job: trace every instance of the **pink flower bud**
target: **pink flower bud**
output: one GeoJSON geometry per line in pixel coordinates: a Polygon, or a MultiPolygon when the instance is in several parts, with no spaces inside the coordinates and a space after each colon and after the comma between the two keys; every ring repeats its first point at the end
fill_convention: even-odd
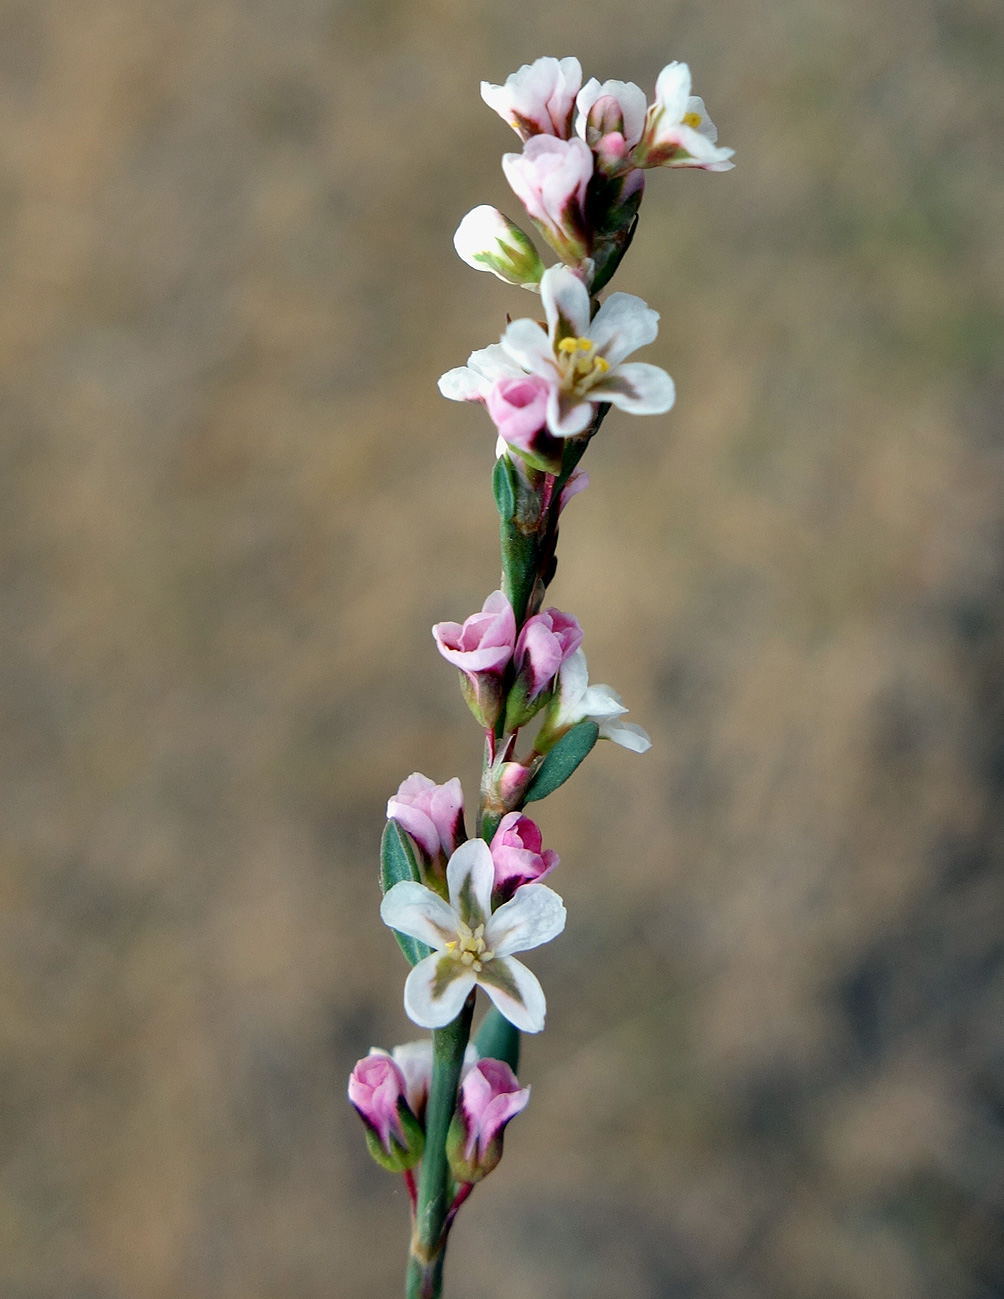
{"type": "Polygon", "coordinates": [[[495,870],[493,898],[499,903],[509,900],[520,885],[543,879],[559,864],[558,854],[553,850],[542,850],[542,838],[540,830],[532,818],[514,810],[503,817],[491,841],[490,848],[495,870]]]}
{"type": "Polygon", "coordinates": [[[461,1085],[457,1111],[447,1138],[447,1152],[454,1176],[461,1182],[472,1183],[479,1181],[497,1166],[502,1155],[504,1130],[509,1121],[525,1108],[530,1096],[530,1088],[520,1089],[518,1081],[509,1066],[499,1060],[487,1059],[478,1062],[469,1072],[461,1085]]]}
{"type": "Polygon", "coordinates": [[[428,859],[434,859],[443,854],[447,859],[465,839],[463,791],[459,779],[455,778],[443,785],[438,785],[417,771],[401,783],[396,795],[388,800],[386,818],[395,820],[412,838],[428,859]]]}
{"type": "Polygon", "coordinates": [[[406,1092],[404,1075],[388,1054],[377,1052],[368,1055],[357,1063],[350,1076],[348,1086],[348,1097],[369,1129],[375,1133],[388,1154],[392,1153],[391,1137],[395,1137],[399,1145],[405,1145],[406,1141],[399,1117],[398,1106],[404,1100],[406,1092]]]}
{"type": "Polygon", "coordinates": [[[547,427],[547,404],[552,385],[540,375],[528,375],[522,378],[499,378],[488,393],[486,402],[489,414],[495,423],[501,439],[516,450],[533,468],[552,473],[560,473],[563,443],[550,433],[547,427]]]}
{"type": "Polygon", "coordinates": [[[575,618],[553,607],[532,617],[525,623],[515,647],[515,664],[518,676],[525,681],[528,700],[532,701],[551,681],[561,666],[578,648],[583,638],[582,629],[575,618]]]}
{"type": "Polygon", "coordinates": [[[580,262],[589,252],[588,229],[584,212],[587,187],[593,173],[593,155],[582,139],[561,140],[549,135],[537,135],[526,142],[522,154],[509,153],[503,156],[503,170],[510,185],[545,238],[563,259],[580,262]]]}
{"type": "Polygon", "coordinates": [[[470,616],[462,625],[452,622],[436,623],[432,631],[441,655],[464,673],[466,680],[465,698],[481,724],[487,728],[494,725],[501,707],[501,677],[513,654],[516,631],[515,618],[511,605],[502,591],[496,591],[487,598],[480,613],[470,616]]]}

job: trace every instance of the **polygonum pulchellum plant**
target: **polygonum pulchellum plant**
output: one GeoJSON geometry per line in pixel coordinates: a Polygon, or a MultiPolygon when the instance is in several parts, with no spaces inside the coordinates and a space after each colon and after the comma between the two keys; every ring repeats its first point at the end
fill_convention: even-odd
{"type": "Polygon", "coordinates": [[[570,499],[589,484],[579,460],[613,405],[631,414],[662,414],[674,404],[674,383],[664,370],[633,355],[656,339],[659,315],[637,296],[617,292],[599,301],[635,234],[646,169],[659,166],[724,171],[733,167],[700,98],[692,96],[688,65],[672,62],[658,75],[653,102],[632,82],[583,80],[578,59],[541,58],[496,85],[482,83],[481,96],[519,135],[523,150],[503,155],[504,174],[557,263],[547,268],[528,234],[492,206],[478,206],[461,221],[453,242],[465,263],[539,295],[544,319],[512,319],[500,337],[438,380],[444,397],[483,404],[497,432],[493,490],[500,521],[502,584],[464,622],[440,622],[432,630],[440,655],[459,670],[460,690],[486,738],[473,838],[468,839],[460,779],[440,784],[416,772],[389,799],[381,850],[382,915],[412,968],[404,983],[404,1010],[431,1037],[386,1051],[376,1047],[353,1069],[347,1094],[364,1122],[369,1150],[382,1167],[404,1176],[413,1212],[406,1299],[440,1297],[447,1239],[459,1207],[501,1160],[505,1127],[526,1105],[531,1091],[517,1080],[520,1032],[539,1033],[545,1024],[545,993],[523,956],[562,933],[567,911],[549,882],[560,861],[524,808],[559,788],[602,737],[641,754],[651,745],[642,728],[622,720],[627,708],[610,686],[589,684],[581,626],[573,615],[543,603],[555,571],[559,518],[570,499]],[[472,1042],[471,1029],[479,988],[489,1005],[472,1042]],[[523,742],[519,733],[533,721],[536,737],[523,742]]]}

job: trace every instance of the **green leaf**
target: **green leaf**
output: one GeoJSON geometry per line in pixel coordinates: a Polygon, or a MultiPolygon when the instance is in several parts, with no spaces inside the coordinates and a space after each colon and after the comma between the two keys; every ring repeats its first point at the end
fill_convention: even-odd
{"type": "Polygon", "coordinates": [[[524,799],[525,803],[542,799],[558,788],[568,779],[594,746],[598,737],[599,727],[594,721],[583,721],[571,728],[555,745],[546,756],[528,788],[524,799]]]}
{"type": "MultiPolygon", "coordinates": [[[[380,879],[382,891],[386,892],[397,883],[411,880],[420,882],[420,874],[410,839],[395,821],[390,820],[385,827],[380,844],[380,879]]],[[[394,935],[404,955],[412,966],[431,953],[431,949],[417,940],[393,930],[394,935]]]]}
{"type": "Polygon", "coordinates": [[[507,455],[503,454],[497,460],[494,468],[492,481],[493,493],[502,523],[508,523],[513,519],[516,505],[516,488],[513,477],[516,472],[507,455]]]}
{"type": "Polygon", "coordinates": [[[520,1050],[520,1032],[493,1006],[488,1011],[481,1023],[474,1040],[474,1044],[481,1058],[491,1058],[500,1060],[509,1065],[513,1072],[518,1074],[520,1050]]]}

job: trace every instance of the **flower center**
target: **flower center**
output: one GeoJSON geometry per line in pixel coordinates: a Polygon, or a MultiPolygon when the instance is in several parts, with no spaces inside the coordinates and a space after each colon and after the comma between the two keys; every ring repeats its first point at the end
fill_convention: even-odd
{"type": "Polygon", "coordinates": [[[562,378],[562,388],[582,395],[610,370],[609,363],[602,357],[594,354],[594,344],[591,339],[580,337],[566,337],[558,343],[556,349],[558,365],[562,378]]]}
{"type": "Polygon", "coordinates": [[[484,963],[494,959],[494,952],[488,950],[484,938],[484,924],[479,924],[472,930],[463,922],[459,922],[457,931],[458,939],[446,944],[446,949],[463,965],[469,968],[475,973],[481,972],[484,963]]]}
{"type": "Polygon", "coordinates": [[[684,114],[682,120],[682,124],[687,126],[693,129],[697,129],[700,125],[702,119],[698,113],[692,111],[684,114]]]}

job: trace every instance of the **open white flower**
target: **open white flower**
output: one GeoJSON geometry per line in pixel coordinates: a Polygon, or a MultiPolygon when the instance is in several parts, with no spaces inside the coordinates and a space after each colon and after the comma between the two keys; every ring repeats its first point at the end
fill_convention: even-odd
{"type": "Polygon", "coordinates": [[[455,401],[485,401],[490,390],[498,379],[523,378],[526,372],[515,363],[499,342],[474,351],[470,354],[466,366],[456,367],[443,374],[438,381],[438,387],[443,396],[455,401]]]}
{"type": "Polygon", "coordinates": [[[643,137],[637,148],[634,160],[635,165],[647,167],[661,166],[698,168],[718,172],[733,169],[734,163],[730,161],[735,150],[716,146],[717,130],[707,113],[703,100],[691,94],[691,74],[687,63],[673,62],[663,68],[657,80],[655,101],[648,109],[643,137]]]}
{"type": "Polygon", "coordinates": [[[606,684],[589,685],[587,664],[584,651],[579,647],[560,668],[556,695],[544,723],[548,734],[559,735],[583,720],[595,721],[599,727],[599,737],[608,739],[634,752],[643,753],[651,747],[651,739],[640,726],[618,720],[629,711],[620,696],[606,684]]]}
{"type": "Polygon", "coordinates": [[[551,385],[547,408],[547,426],[554,436],[567,437],[583,432],[592,421],[594,404],[610,403],[634,414],[657,414],[671,409],[675,399],[675,387],[668,373],[651,364],[623,361],[634,350],[653,341],[658,333],[659,314],[634,295],[614,292],[601,306],[594,319],[590,320],[590,293],[582,282],[567,266],[553,266],[545,272],[539,284],[548,326],[547,332],[534,320],[522,319],[510,323],[500,343],[505,354],[527,372],[543,376],[551,385]]]}
{"type": "Polygon", "coordinates": [[[538,980],[513,954],[534,948],[555,938],[564,928],[567,913],[560,897],[545,885],[533,883],[520,886],[512,899],[492,913],[491,902],[495,873],[491,851],[482,839],[470,839],[452,854],[447,869],[449,904],[425,885],[411,881],[398,882],[384,895],[380,914],[385,924],[434,948],[433,953],[414,966],[405,983],[404,1008],[414,1023],[427,1028],[440,1028],[457,1017],[470,991],[480,985],[504,1017],[522,1031],[536,1033],[544,1027],[546,1001],[538,980]]]}

